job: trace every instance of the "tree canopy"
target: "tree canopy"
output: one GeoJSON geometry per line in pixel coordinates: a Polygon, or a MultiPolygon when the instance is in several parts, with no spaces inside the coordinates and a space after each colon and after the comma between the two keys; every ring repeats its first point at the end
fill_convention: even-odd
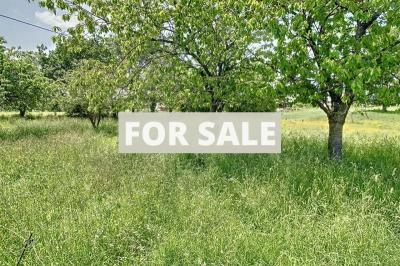
{"type": "MultiPolygon", "coordinates": [[[[252,30],[255,23],[251,8],[243,2],[239,1],[116,1],[111,5],[103,1],[41,1],[42,4],[51,9],[61,8],[66,10],[71,14],[77,14],[83,24],[70,31],[73,35],[89,33],[94,33],[105,36],[112,36],[123,52],[130,68],[145,68],[153,64],[159,64],[162,59],[169,70],[179,73],[184,69],[192,78],[187,80],[192,91],[196,91],[193,95],[202,92],[208,100],[210,111],[222,111],[226,105],[231,105],[238,109],[237,98],[232,101],[233,95],[252,94],[254,90],[241,91],[256,78],[259,87],[266,91],[271,90],[270,82],[273,77],[273,73],[259,67],[252,51],[252,45],[260,41],[256,30],[252,30]],[[90,10],[84,7],[84,4],[90,6],[90,10]]],[[[274,109],[272,104],[266,109],[274,109]]],[[[149,83],[155,82],[147,79],[149,83]]]]}
{"type": "Polygon", "coordinates": [[[55,38],[57,49],[47,54],[42,46],[38,52],[42,71],[46,77],[59,80],[66,75],[70,92],[94,93],[97,89],[100,96],[92,98],[84,96],[87,111],[101,115],[102,110],[156,110],[157,106],[169,111],[270,111],[287,102],[307,102],[318,106],[326,113],[329,123],[328,149],[331,158],[342,158],[342,140],[343,126],[351,106],[357,101],[385,106],[399,103],[400,20],[399,15],[400,2],[392,0],[358,1],[346,0],[280,0],[266,1],[168,0],[162,1],[112,0],[37,0],[41,5],[55,12],[63,10],[63,19],[68,20],[75,16],[80,20],[78,25],[55,38]],[[107,108],[102,103],[117,90],[117,100],[112,100],[107,108]],[[111,71],[115,83],[110,85],[103,74],[111,71]],[[96,78],[105,83],[103,87],[91,80],[96,78]],[[79,74],[79,70],[88,73],[79,74]]]}
{"type": "Polygon", "coordinates": [[[269,26],[265,31],[272,31],[274,38],[273,43],[268,46],[270,62],[277,70],[279,82],[278,89],[298,100],[315,103],[327,114],[330,126],[329,150],[332,157],[341,157],[342,132],[347,113],[354,101],[358,100],[362,101],[369,100],[374,96],[390,95],[399,97],[398,92],[390,75],[399,72],[400,48],[400,32],[399,5],[398,1],[345,1],[307,0],[305,1],[280,1],[277,5],[278,11],[271,18],[269,26]]]}
{"type": "Polygon", "coordinates": [[[19,111],[20,116],[24,116],[27,111],[34,109],[38,107],[46,102],[46,98],[52,86],[51,81],[44,76],[42,72],[41,72],[34,54],[18,50],[10,49],[5,55],[2,72],[2,85],[4,92],[5,104],[6,108],[19,111]]]}
{"type": "Polygon", "coordinates": [[[117,93],[117,84],[113,76],[110,67],[101,62],[92,59],[92,60],[83,60],[80,65],[72,71],[67,74],[65,80],[67,102],[71,109],[77,106],[83,109],[85,113],[89,118],[94,128],[97,128],[103,116],[111,112],[112,103],[117,93]]]}
{"type": "Polygon", "coordinates": [[[4,96],[3,73],[5,61],[5,50],[6,50],[4,46],[5,42],[5,40],[4,38],[0,36],[0,111],[4,100],[4,96]]]}

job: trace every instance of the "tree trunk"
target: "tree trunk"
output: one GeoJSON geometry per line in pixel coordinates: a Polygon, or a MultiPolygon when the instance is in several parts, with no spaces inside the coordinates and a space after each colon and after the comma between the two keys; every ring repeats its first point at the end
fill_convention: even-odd
{"type": "Polygon", "coordinates": [[[329,157],[334,160],[338,160],[342,159],[343,134],[343,129],[345,121],[346,115],[342,113],[333,113],[329,118],[329,130],[328,145],[328,149],[329,157]]]}
{"type": "Polygon", "coordinates": [[[150,106],[149,110],[150,108],[150,112],[155,112],[156,111],[157,103],[155,100],[151,100],[150,106]]]}
{"type": "Polygon", "coordinates": [[[94,117],[91,115],[90,114],[89,119],[91,123],[93,128],[95,129],[96,127],[96,125],[94,117]]]}
{"type": "Polygon", "coordinates": [[[89,119],[91,123],[93,128],[95,129],[98,128],[99,125],[101,120],[101,115],[97,114],[91,114],[90,116],[89,114],[89,119]]]}
{"type": "Polygon", "coordinates": [[[98,128],[101,120],[101,115],[97,115],[96,128],[98,128]]]}
{"type": "Polygon", "coordinates": [[[354,93],[350,93],[346,96],[349,96],[348,101],[343,101],[342,98],[343,96],[339,94],[334,92],[333,90],[329,90],[329,96],[323,101],[316,101],[319,106],[327,115],[329,123],[328,152],[330,159],[335,160],[341,160],[343,156],[342,150],[343,144],[343,129],[346,119],[348,113],[352,104],[353,104],[355,97],[354,93]]]}
{"type": "Polygon", "coordinates": [[[209,85],[206,85],[205,88],[206,92],[208,92],[209,93],[211,97],[210,106],[210,112],[222,112],[224,107],[223,101],[219,99],[215,96],[215,93],[213,87],[209,85]]]}
{"type": "Polygon", "coordinates": [[[382,110],[383,112],[387,112],[387,108],[386,104],[382,104],[382,110]]]}
{"type": "Polygon", "coordinates": [[[224,107],[223,104],[224,103],[220,100],[212,98],[211,103],[210,112],[222,112],[224,107]]]}
{"type": "Polygon", "coordinates": [[[26,113],[26,109],[20,109],[19,111],[19,115],[20,117],[24,117],[26,113]]]}

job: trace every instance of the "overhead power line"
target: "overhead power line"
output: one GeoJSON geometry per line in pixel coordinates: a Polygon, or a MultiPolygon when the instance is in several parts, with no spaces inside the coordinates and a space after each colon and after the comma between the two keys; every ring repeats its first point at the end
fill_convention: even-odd
{"type": "Polygon", "coordinates": [[[8,16],[1,14],[0,13],[0,17],[14,21],[20,23],[33,27],[46,31],[61,35],[65,35],[66,34],[62,32],[58,32],[54,30],[37,25],[24,21],[8,16]]]}
{"type": "MultiPolygon", "coordinates": [[[[58,32],[51,29],[47,28],[37,25],[15,18],[11,17],[6,15],[0,14],[0,17],[20,23],[33,27],[49,32],[54,33],[60,35],[66,36],[67,34],[63,32],[58,32]]],[[[130,53],[131,54],[133,52],[134,48],[131,49],[126,53],[118,63],[117,68],[113,71],[115,72],[122,64],[128,57],[130,53]]],[[[100,17],[97,16],[85,9],[79,6],[77,6],[77,7],[82,9],[90,15],[100,18],[100,17]]],[[[103,18],[101,18],[104,21],[108,23],[110,23],[108,21],[103,18]]],[[[73,3],[66,0],[67,3],[72,4],[74,4],[73,3]]]]}

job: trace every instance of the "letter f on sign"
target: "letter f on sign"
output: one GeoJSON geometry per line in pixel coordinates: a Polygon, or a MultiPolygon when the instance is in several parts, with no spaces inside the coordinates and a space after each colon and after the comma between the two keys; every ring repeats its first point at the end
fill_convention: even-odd
{"type": "Polygon", "coordinates": [[[125,142],[127,146],[132,146],[133,144],[133,138],[135,137],[139,137],[139,131],[133,129],[139,128],[140,127],[140,123],[138,122],[127,122],[125,126],[125,142]]]}

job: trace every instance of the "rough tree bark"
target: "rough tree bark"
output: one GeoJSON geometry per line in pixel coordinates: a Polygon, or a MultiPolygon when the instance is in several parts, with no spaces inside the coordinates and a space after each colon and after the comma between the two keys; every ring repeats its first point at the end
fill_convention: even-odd
{"type": "Polygon", "coordinates": [[[343,139],[343,129],[347,113],[335,112],[334,112],[329,115],[328,116],[329,126],[328,149],[329,156],[331,159],[338,160],[342,159],[343,151],[342,153],[343,139]]]}
{"type": "Polygon", "coordinates": [[[343,156],[343,129],[346,119],[349,110],[354,100],[354,96],[350,96],[350,101],[346,103],[342,101],[340,96],[331,93],[331,103],[329,106],[327,102],[318,102],[319,105],[327,115],[329,124],[328,149],[328,154],[330,159],[337,160],[341,160],[343,156]]]}

